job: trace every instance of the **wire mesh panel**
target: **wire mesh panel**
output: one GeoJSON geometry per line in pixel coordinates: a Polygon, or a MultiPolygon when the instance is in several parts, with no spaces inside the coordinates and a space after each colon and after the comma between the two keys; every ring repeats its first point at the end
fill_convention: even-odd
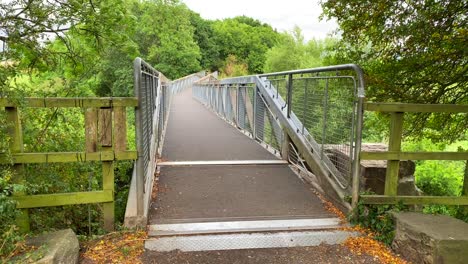
{"type": "Polygon", "coordinates": [[[139,103],[136,109],[136,138],[138,157],[136,164],[136,183],[137,215],[143,216],[149,203],[149,197],[145,197],[144,193],[148,193],[150,189],[155,168],[155,154],[160,141],[159,130],[160,124],[159,119],[161,112],[161,104],[164,100],[161,90],[161,74],[138,57],[134,62],[134,82],[135,96],[138,97],[139,103]]]}
{"type": "Polygon", "coordinates": [[[137,211],[139,216],[143,216],[149,205],[150,197],[144,194],[151,193],[153,178],[155,172],[157,156],[160,155],[163,137],[168,117],[172,95],[191,87],[192,83],[203,77],[204,72],[190,75],[174,81],[169,80],[162,74],[138,57],[134,62],[134,83],[135,95],[138,99],[139,103],[136,109],[136,135],[138,158],[136,162],[136,179],[137,211]]]}
{"type": "Polygon", "coordinates": [[[357,83],[354,76],[340,72],[304,73],[277,75],[268,78],[271,87],[282,100],[283,109],[288,109],[289,116],[300,129],[296,132],[303,135],[312,149],[319,155],[323,165],[327,167],[331,174],[338,182],[342,188],[347,188],[352,172],[352,166],[354,151],[353,145],[355,133],[356,99],[357,89],[357,83]]]}
{"type": "Polygon", "coordinates": [[[255,139],[266,144],[266,145],[277,153],[281,152],[281,145],[283,134],[279,121],[266,106],[264,101],[256,91],[256,85],[253,83],[234,83],[220,84],[207,83],[203,84],[195,84],[193,88],[193,96],[226,120],[228,122],[251,135],[255,139]]]}
{"type": "MultiPolygon", "coordinates": [[[[160,84],[160,74],[148,64],[141,60],[135,62],[135,94],[139,100],[139,105],[137,111],[137,142],[139,157],[139,161],[142,162],[141,167],[143,175],[147,176],[151,158],[152,135],[158,132],[153,130],[154,114],[159,115],[159,109],[161,97],[160,92],[161,89],[160,84]]],[[[144,176],[144,181],[147,179],[144,176]]]]}
{"type": "Polygon", "coordinates": [[[283,139],[283,135],[280,123],[267,106],[264,100],[257,91],[257,95],[255,114],[255,133],[256,139],[264,143],[280,153],[281,149],[283,139]]]}

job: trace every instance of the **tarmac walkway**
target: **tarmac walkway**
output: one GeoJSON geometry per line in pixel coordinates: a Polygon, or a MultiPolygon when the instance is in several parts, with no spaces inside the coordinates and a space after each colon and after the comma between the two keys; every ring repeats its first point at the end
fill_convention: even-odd
{"type": "MultiPolygon", "coordinates": [[[[320,200],[312,192],[309,185],[301,181],[286,164],[278,165],[204,165],[168,167],[161,167],[159,179],[159,188],[157,198],[151,203],[149,224],[179,222],[228,221],[237,220],[314,218],[325,218],[336,217],[324,209],[320,200]]],[[[245,135],[212,112],[192,97],[190,88],[173,97],[165,138],[162,157],[164,161],[263,160],[278,160],[278,158],[266,150],[258,143],[245,135]]]]}

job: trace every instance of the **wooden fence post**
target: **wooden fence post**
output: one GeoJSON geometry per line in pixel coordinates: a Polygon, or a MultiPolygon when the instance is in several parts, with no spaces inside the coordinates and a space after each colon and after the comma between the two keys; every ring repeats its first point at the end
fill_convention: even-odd
{"type": "MultiPolygon", "coordinates": [[[[391,113],[390,134],[389,144],[388,151],[401,151],[401,143],[403,127],[404,112],[395,112],[391,113]]],[[[397,192],[399,176],[399,168],[400,160],[388,160],[387,164],[384,195],[396,196],[397,192]]]]}
{"type": "Polygon", "coordinates": [[[113,108],[114,112],[114,137],[115,141],[114,148],[117,151],[126,151],[127,147],[127,131],[126,108],[124,107],[115,107],[113,108]]]}
{"type": "MultiPolygon", "coordinates": [[[[98,120],[99,128],[99,144],[101,148],[101,151],[107,151],[112,150],[112,108],[101,108],[99,111],[99,116],[98,120]]],[[[103,190],[108,190],[112,191],[114,197],[114,161],[102,161],[103,190]]],[[[113,202],[103,203],[104,229],[109,232],[114,230],[114,217],[115,213],[114,208],[115,203],[113,202]]]]}
{"type": "MultiPolygon", "coordinates": [[[[8,132],[11,138],[10,147],[11,153],[22,153],[24,149],[23,143],[22,130],[20,116],[19,111],[17,107],[7,107],[5,108],[7,115],[7,120],[10,126],[9,127],[8,132]]],[[[25,233],[29,231],[30,229],[29,214],[28,209],[21,209],[20,213],[16,219],[17,226],[18,226],[20,231],[25,233]]],[[[13,171],[14,175],[13,182],[21,185],[25,181],[24,176],[24,164],[13,164],[13,171]]],[[[23,192],[17,192],[12,195],[17,196],[22,196],[26,194],[23,192]]]]}
{"type": "Polygon", "coordinates": [[[87,108],[85,111],[85,132],[86,148],[86,152],[89,153],[96,152],[97,150],[98,126],[97,128],[98,122],[98,109],[96,108],[87,108]]]}

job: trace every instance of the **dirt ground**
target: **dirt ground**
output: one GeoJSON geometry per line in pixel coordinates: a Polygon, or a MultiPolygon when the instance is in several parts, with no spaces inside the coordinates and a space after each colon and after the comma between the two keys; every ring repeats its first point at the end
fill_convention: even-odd
{"type": "Polygon", "coordinates": [[[354,254],[347,248],[341,245],[321,245],[319,246],[309,247],[287,248],[253,249],[218,251],[192,252],[171,251],[162,253],[146,251],[141,257],[142,263],[153,264],[215,264],[219,263],[228,264],[288,264],[323,263],[337,264],[342,263],[380,263],[377,259],[371,256],[362,254],[360,255],[354,254]]]}

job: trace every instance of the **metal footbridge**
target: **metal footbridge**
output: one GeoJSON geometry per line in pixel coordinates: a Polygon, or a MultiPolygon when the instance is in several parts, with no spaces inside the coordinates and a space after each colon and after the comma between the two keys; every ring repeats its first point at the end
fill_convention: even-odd
{"type": "Polygon", "coordinates": [[[332,201],[343,210],[348,211],[352,206],[344,198],[353,195],[353,178],[357,165],[355,157],[359,151],[361,123],[360,116],[364,89],[361,69],[354,65],[348,65],[224,79],[218,80],[216,74],[197,73],[177,80],[171,81],[140,59],[135,59],[135,88],[140,104],[136,111],[138,158],[134,171],[125,220],[127,226],[147,226],[150,238],[146,243],[146,249],[161,251],[181,250],[186,251],[305,246],[340,242],[353,234],[340,230],[344,225],[338,217],[324,208],[323,197],[332,201]]]}
{"type": "Polygon", "coordinates": [[[5,97],[0,98],[0,106],[7,116],[10,154],[0,152],[0,164],[9,164],[14,172],[13,182],[23,184],[29,179],[24,170],[26,164],[85,163],[102,166],[98,188],[85,190],[82,186],[64,192],[28,193],[18,190],[10,197],[20,211],[15,222],[22,232],[30,229],[29,210],[33,208],[65,206],[80,204],[102,204],[103,228],[108,231],[114,230],[115,214],[115,163],[124,160],[135,160],[125,215],[125,226],[147,228],[150,236],[145,248],[160,251],[182,250],[188,251],[306,246],[340,242],[353,234],[343,230],[344,223],[323,206],[330,203],[349,214],[358,202],[363,204],[448,205],[468,206],[468,179],[465,175],[462,195],[458,196],[434,196],[409,193],[398,186],[408,181],[400,172],[400,160],[468,160],[468,152],[408,152],[401,149],[406,114],[422,113],[426,117],[434,114],[451,115],[460,120],[467,120],[468,105],[365,102],[363,73],[357,65],[351,64],[222,79],[215,74],[197,73],[175,80],[170,80],[138,57],[134,62],[134,97],[48,97],[44,98],[28,97],[20,101],[5,97]],[[21,112],[26,108],[51,109],[54,116],[59,109],[71,109],[83,115],[83,147],[71,152],[49,149],[45,152],[33,152],[24,145],[21,112]],[[379,148],[361,145],[364,112],[382,112],[389,117],[388,145],[379,148]],[[135,131],[136,151],[128,142],[127,131],[135,131]],[[376,192],[372,194],[359,193],[360,188],[376,192]]]}

